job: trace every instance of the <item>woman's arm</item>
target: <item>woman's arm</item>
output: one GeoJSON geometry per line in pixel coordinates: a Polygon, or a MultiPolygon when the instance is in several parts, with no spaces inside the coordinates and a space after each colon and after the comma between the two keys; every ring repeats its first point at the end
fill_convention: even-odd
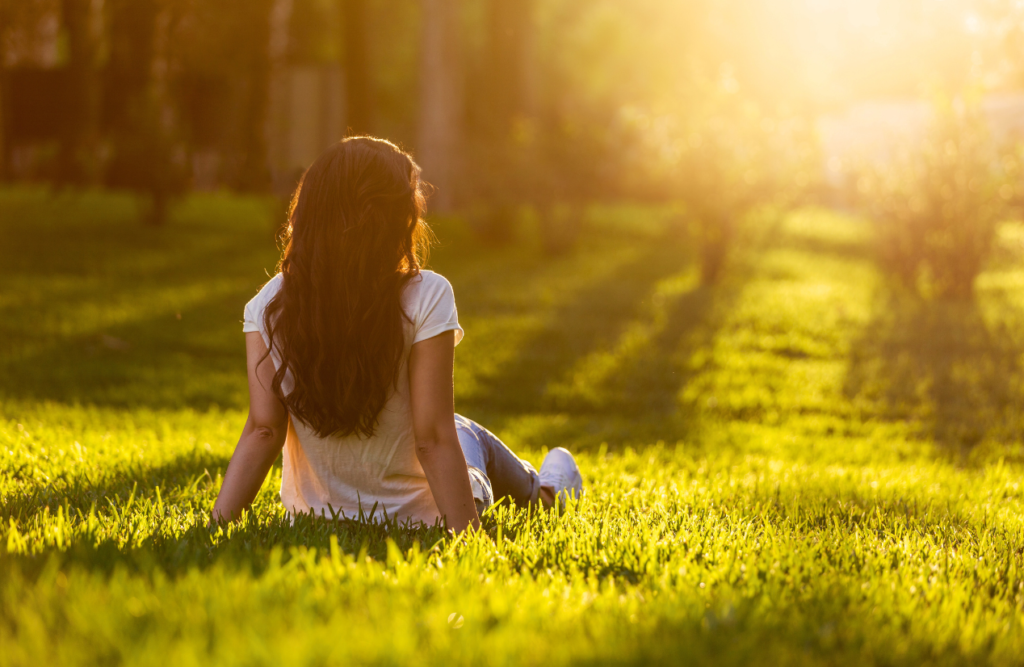
{"type": "Polygon", "coordinates": [[[267,348],[259,332],[248,332],[246,336],[247,363],[250,400],[249,414],[237,446],[226,471],[223,483],[212,513],[213,520],[232,520],[239,517],[242,510],[248,507],[255,497],[284,444],[288,427],[288,413],[271,388],[275,370],[273,362],[266,356],[267,348]]]}
{"type": "Polygon", "coordinates": [[[460,533],[470,526],[480,528],[470,483],[467,464],[458,440],[454,417],[453,378],[454,332],[449,331],[413,345],[409,362],[409,377],[412,413],[417,457],[424,471],[439,511],[446,518],[449,527],[460,533]]]}

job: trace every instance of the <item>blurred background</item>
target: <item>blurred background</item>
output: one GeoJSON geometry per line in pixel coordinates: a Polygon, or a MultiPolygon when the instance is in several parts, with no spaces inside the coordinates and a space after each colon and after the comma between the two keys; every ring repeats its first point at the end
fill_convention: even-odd
{"type": "Polygon", "coordinates": [[[870,432],[887,446],[908,437],[1024,461],[1024,2],[1015,0],[303,0],[0,0],[0,394],[4,401],[49,401],[150,409],[244,408],[247,396],[237,318],[279,259],[273,240],[302,171],[330,144],[351,133],[385,136],[413,153],[433,187],[429,219],[440,241],[430,263],[454,284],[469,337],[459,348],[457,403],[518,447],[741,441],[754,428],[808,445],[870,432]]]}
{"type": "Polygon", "coordinates": [[[647,659],[845,664],[1021,664],[1024,546],[1024,0],[0,0],[0,598],[0,664],[37,654],[36,665],[115,656],[218,655],[309,660],[338,643],[300,640],[387,619],[396,653],[381,653],[372,631],[344,649],[371,656],[500,656],[519,646],[518,661],[647,659]],[[333,141],[363,133],[386,137],[412,152],[434,190],[428,220],[438,239],[428,264],[452,282],[466,336],[455,357],[455,406],[536,465],[554,445],[579,453],[590,495],[582,512],[546,525],[497,516],[496,549],[424,550],[426,580],[411,576],[422,560],[393,561],[393,536],[404,552],[416,534],[291,523],[276,499],[281,466],[275,465],[249,524],[215,539],[204,527],[249,404],[242,310],[280,261],[274,238],[302,171],[333,141]],[[327,539],[337,532],[343,552],[370,554],[396,575],[340,565],[327,539]],[[442,608],[465,615],[465,633],[484,632],[487,646],[444,634],[442,608]],[[308,587],[273,588],[284,569],[318,562],[329,569],[301,574],[308,587]],[[321,590],[345,579],[339,613],[321,590]],[[248,614],[274,594],[273,617],[248,614]]]}
{"type": "Polygon", "coordinates": [[[151,222],[160,223],[172,198],[190,190],[221,190],[289,195],[303,169],[328,145],[348,134],[373,134],[391,139],[414,153],[436,190],[433,211],[467,211],[483,236],[502,241],[524,204],[552,221],[551,249],[572,241],[574,210],[584,202],[615,200],[688,202],[705,217],[725,217],[758,201],[812,197],[849,206],[852,164],[892,162],[894,153],[926,138],[938,99],[969,107],[994,141],[1008,146],[1024,134],[1024,4],[1008,0],[527,0],[0,0],[0,180],[134,189],[152,198],[151,222]],[[711,187],[719,189],[717,201],[699,201],[711,187]]]}

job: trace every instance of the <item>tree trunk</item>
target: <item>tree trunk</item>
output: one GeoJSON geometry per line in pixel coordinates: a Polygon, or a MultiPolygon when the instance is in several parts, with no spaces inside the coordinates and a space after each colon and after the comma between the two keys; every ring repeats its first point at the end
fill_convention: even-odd
{"type": "Polygon", "coordinates": [[[5,107],[6,101],[6,67],[7,63],[6,40],[6,32],[10,23],[10,9],[8,5],[9,0],[0,0],[0,183],[7,181],[7,116],[5,107]]]}
{"type": "MultiPolygon", "coordinates": [[[[268,152],[268,162],[271,167],[272,191],[282,202],[282,208],[287,208],[287,200],[291,195],[294,186],[286,175],[292,166],[288,164],[287,123],[287,114],[289,99],[288,70],[288,60],[291,43],[290,26],[294,0],[273,0],[270,21],[269,59],[270,65],[270,80],[268,94],[267,148],[268,152]]],[[[283,216],[279,222],[283,223],[283,216]]]]}
{"type": "Polygon", "coordinates": [[[486,109],[484,120],[486,127],[500,139],[507,138],[514,121],[532,111],[532,96],[530,90],[529,48],[532,43],[533,14],[534,0],[520,0],[516,2],[505,0],[489,0],[487,11],[487,27],[488,37],[485,55],[485,77],[483,82],[486,109]]]}
{"type": "Polygon", "coordinates": [[[68,55],[68,105],[76,111],[69,116],[61,131],[57,183],[81,185],[93,183],[98,175],[97,154],[99,112],[99,83],[97,73],[97,37],[93,29],[93,0],[61,0],[61,18],[67,41],[68,55]]]}
{"type": "Polygon", "coordinates": [[[374,129],[374,109],[367,35],[367,0],[342,0],[342,6],[344,29],[346,112],[348,128],[354,135],[372,134],[374,129]]]}
{"type": "Polygon", "coordinates": [[[109,13],[110,58],[105,91],[113,153],[106,177],[108,185],[132,189],[148,197],[148,211],[144,221],[159,226],[166,220],[169,202],[184,189],[184,168],[174,142],[176,116],[170,101],[170,72],[172,68],[172,29],[176,15],[173,7],[158,0],[105,0],[104,7],[109,13]]]}
{"type": "Polygon", "coordinates": [[[142,190],[152,181],[156,158],[147,154],[157,124],[152,102],[151,90],[157,15],[158,9],[155,0],[106,0],[104,4],[109,28],[109,60],[105,73],[105,120],[112,142],[113,153],[106,173],[107,185],[114,187],[123,187],[142,190]]]}
{"type": "Polygon", "coordinates": [[[474,80],[476,90],[473,99],[473,140],[470,149],[473,161],[471,188],[481,210],[477,227],[483,237],[497,242],[514,238],[521,204],[533,200],[537,178],[535,151],[529,117],[533,109],[528,91],[531,35],[534,21],[534,0],[487,0],[485,22],[487,38],[482,57],[483,68],[474,80]]]}
{"type": "Polygon", "coordinates": [[[270,180],[267,129],[268,110],[270,98],[271,54],[271,23],[273,19],[274,0],[249,0],[245,10],[248,14],[245,27],[251,36],[252,51],[248,55],[246,85],[243,93],[241,151],[243,161],[239,175],[238,188],[243,191],[262,192],[269,190],[270,180]]]}
{"type": "Polygon", "coordinates": [[[441,212],[451,212],[458,196],[456,189],[458,183],[460,138],[459,134],[462,118],[462,94],[459,37],[459,0],[421,0],[423,9],[420,63],[420,91],[417,146],[417,158],[423,170],[424,178],[436,188],[431,200],[432,208],[441,212]]]}
{"type": "MultiPolygon", "coordinates": [[[[6,55],[2,46],[2,42],[4,38],[2,34],[2,26],[0,26],[0,183],[7,181],[8,175],[8,159],[7,138],[8,134],[7,125],[7,116],[5,107],[6,101],[6,73],[4,65],[6,59],[6,55]]],[[[0,15],[0,19],[4,18],[0,15]]]]}

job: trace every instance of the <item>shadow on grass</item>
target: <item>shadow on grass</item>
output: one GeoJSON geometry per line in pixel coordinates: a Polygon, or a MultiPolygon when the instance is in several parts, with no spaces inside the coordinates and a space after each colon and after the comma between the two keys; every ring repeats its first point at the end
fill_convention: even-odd
{"type": "MultiPolygon", "coordinates": [[[[104,512],[103,527],[92,528],[80,520],[69,543],[47,546],[34,555],[0,552],[0,573],[16,569],[34,579],[56,562],[60,568],[77,567],[108,573],[122,567],[147,576],[156,570],[171,575],[222,565],[245,568],[258,574],[274,562],[274,549],[296,547],[319,552],[310,558],[326,558],[333,540],[342,553],[364,555],[382,563],[389,560],[389,539],[404,553],[418,544],[423,552],[445,540],[443,527],[388,520],[371,520],[355,517],[298,515],[292,518],[263,504],[254,514],[247,514],[239,522],[208,528],[205,511],[190,507],[183,512],[155,503],[155,476],[162,473],[164,485],[175,478],[169,469],[154,470],[146,490],[118,487],[117,510],[104,512]]],[[[829,543],[836,533],[886,534],[897,544],[907,532],[930,535],[946,547],[961,550],[981,538],[975,518],[951,509],[944,501],[865,496],[831,489],[765,485],[737,489],[708,504],[694,498],[681,503],[679,511],[666,515],[669,533],[681,536],[675,548],[699,557],[706,539],[686,525],[728,523],[743,531],[777,530],[804,544],[829,543]],[[722,507],[744,508],[738,512],[724,511],[722,507]]],[[[571,551],[549,544],[541,549],[510,550],[502,563],[522,575],[537,576],[554,571],[625,581],[635,585],[664,575],[665,560],[672,558],[673,550],[660,550],[657,559],[648,558],[650,540],[662,539],[655,533],[632,538],[625,534],[603,543],[601,533],[589,532],[571,551]],[[610,560],[607,548],[615,551],[628,543],[634,547],[610,560]]],[[[495,538],[499,533],[515,544],[521,535],[545,534],[558,541],[560,517],[501,505],[482,517],[482,528],[495,538]]],[[[844,549],[816,554],[839,571],[858,572],[864,565],[857,553],[844,549]]],[[[187,474],[178,486],[164,486],[164,500],[192,492],[187,474]]],[[[1020,549],[1013,537],[991,535],[992,539],[1007,540],[1006,549],[1020,549]]],[[[284,552],[279,559],[284,563],[293,556],[284,552]]]]}
{"type": "MultiPolygon", "coordinates": [[[[0,397],[21,401],[44,400],[131,409],[244,408],[246,401],[243,341],[239,327],[242,308],[263,278],[260,267],[272,265],[273,247],[265,224],[250,226],[247,219],[262,209],[219,210],[217,202],[198,202],[187,216],[158,231],[135,225],[127,208],[119,213],[108,203],[68,202],[49,211],[46,235],[28,226],[3,225],[12,240],[0,257],[0,279],[11,278],[22,292],[0,304],[0,397]]],[[[481,318],[513,316],[542,321],[509,361],[478,380],[479,389],[458,408],[471,416],[497,420],[538,413],[618,420],[625,426],[587,425],[588,436],[615,431],[614,441],[630,440],[632,432],[662,440],[680,419],[678,389],[693,375],[688,358],[713,337],[712,317],[723,291],[698,288],[673,292],[656,305],[657,285],[691,269],[690,253],[681,240],[624,231],[614,238],[601,237],[574,256],[549,261],[524,252],[492,253],[462,242],[444,253],[460,295],[459,274],[479,285],[466,289],[468,310],[481,318]],[[610,373],[596,379],[596,397],[572,388],[567,392],[552,391],[592,356],[609,351],[613,358],[610,373]],[[639,325],[646,349],[619,349],[639,325]],[[495,284],[520,299],[509,308],[499,300],[495,284]],[[645,422],[641,429],[634,418],[642,412],[645,422]]],[[[34,204],[18,215],[38,217],[40,208],[34,204]]]]}
{"type": "Polygon", "coordinates": [[[205,409],[213,405],[238,407],[245,399],[244,348],[240,325],[243,305],[266,279],[260,266],[273,266],[274,246],[261,203],[197,202],[162,229],[147,228],[108,200],[83,198],[37,202],[23,211],[0,207],[0,213],[40,217],[37,225],[15,224],[12,217],[0,224],[6,242],[0,253],[0,280],[11,285],[0,307],[0,396],[22,400],[49,400],[118,407],[190,408],[205,409]]]}
{"type": "Polygon", "coordinates": [[[249,513],[239,522],[210,527],[203,518],[181,529],[157,531],[138,538],[135,531],[140,527],[146,528],[145,519],[136,516],[121,520],[116,534],[93,540],[89,534],[79,534],[74,542],[62,549],[49,548],[38,554],[29,555],[0,552],[0,572],[7,573],[14,569],[34,580],[55,563],[62,569],[77,567],[109,574],[118,569],[126,569],[150,577],[155,570],[173,576],[217,566],[245,569],[256,574],[275,565],[272,553],[277,549],[284,549],[279,561],[290,561],[289,548],[296,547],[318,558],[328,556],[333,540],[342,554],[362,554],[379,562],[386,562],[389,555],[389,539],[404,553],[418,545],[422,551],[428,550],[447,536],[442,526],[404,523],[394,520],[367,520],[299,515],[293,518],[283,514],[255,517],[249,513]]]}
{"type": "MultiPolygon", "coordinates": [[[[52,514],[59,508],[72,515],[87,515],[93,506],[99,512],[107,511],[111,504],[122,507],[130,498],[155,497],[156,489],[160,487],[162,499],[169,503],[186,503],[195,499],[198,487],[206,488],[212,485],[217,475],[227,467],[228,457],[196,449],[161,465],[153,466],[141,464],[106,473],[100,471],[92,475],[88,472],[73,474],[61,473],[45,485],[22,479],[18,470],[12,471],[6,476],[22,490],[0,508],[0,520],[7,522],[12,518],[23,521],[48,507],[52,514]]],[[[275,468],[281,468],[279,460],[275,468]]]]}
{"type": "Polygon", "coordinates": [[[466,401],[468,408],[506,414],[545,410],[551,407],[545,392],[550,381],[564,373],[595,347],[614,340],[637,312],[657,280],[683,269],[687,263],[677,248],[650,245],[630,261],[624,263],[570,296],[545,317],[544,324],[525,341],[510,360],[494,373],[478,379],[480,389],[466,401]]]}
{"type": "MultiPolygon", "coordinates": [[[[244,567],[257,572],[267,567],[269,552],[276,547],[304,547],[328,552],[333,537],[343,553],[355,554],[362,551],[379,562],[387,560],[389,538],[404,552],[418,543],[426,550],[444,538],[443,527],[405,523],[394,518],[375,519],[367,517],[298,515],[291,518],[282,511],[275,491],[263,491],[254,504],[256,508],[237,522],[211,528],[207,525],[209,505],[216,491],[215,479],[227,467],[228,457],[196,450],[162,465],[123,468],[94,482],[88,475],[61,475],[44,485],[38,485],[11,498],[0,509],[0,523],[20,526],[32,542],[40,537],[31,531],[42,520],[50,537],[55,525],[67,526],[63,545],[50,544],[34,555],[0,552],[0,573],[13,566],[26,575],[37,577],[54,557],[61,567],[77,566],[109,573],[119,566],[142,574],[157,569],[171,575],[220,563],[244,567]]],[[[280,476],[280,456],[269,475],[272,479],[280,476]]],[[[16,470],[11,479],[18,481],[16,470]]]]}
{"type": "Polygon", "coordinates": [[[956,455],[964,455],[988,437],[1002,441],[1020,441],[1024,432],[1021,356],[1024,352],[1024,336],[1004,322],[989,325],[974,302],[947,303],[926,301],[906,295],[889,293],[881,298],[873,320],[853,346],[844,391],[860,409],[883,418],[905,420],[919,424],[936,445],[956,455]]]}
{"type": "Polygon", "coordinates": [[[691,406],[680,403],[679,394],[699,369],[691,363],[693,354],[710,346],[722,322],[722,316],[728,309],[728,303],[734,295],[730,288],[697,285],[672,299],[665,302],[649,335],[639,334],[642,340],[625,342],[622,347],[630,346],[636,349],[622,351],[591,389],[589,397],[579,393],[568,397],[562,407],[576,411],[601,413],[614,412],[627,416],[643,414],[669,416],[681,410],[692,413],[691,406]]]}
{"type": "MultiPolygon", "coordinates": [[[[494,415],[495,426],[521,445],[537,447],[570,446],[580,450],[595,449],[604,444],[614,450],[623,446],[642,446],[659,441],[674,442],[690,440],[701,424],[702,406],[684,398],[685,389],[698,375],[709,371],[704,359],[743,285],[739,272],[725,285],[710,287],[697,284],[693,267],[677,267],[678,274],[663,276],[666,282],[686,283],[688,287],[665,293],[648,282],[648,294],[634,299],[631,316],[607,322],[608,333],[592,339],[590,347],[580,346],[579,353],[555,363],[515,366],[517,377],[535,373],[535,389],[530,401],[517,404],[511,411],[506,401],[494,415]]],[[[576,302],[575,309],[587,305],[597,314],[606,313],[600,300],[592,303],[576,302]]],[[[480,407],[490,418],[494,405],[481,402],[480,407]]],[[[545,338],[540,335],[534,344],[542,348],[545,338]]]]}
{"type": "Polygon", "coordinates": [[[244,340],[241,330],[242,308],[255,289],[248,288],[226,291],[182,307],[117,325],[103,327],[92,333],[67,336],[50,336],[37,343],[30,343],[31,352],[0,355],[0,371],[5,379],[0,389],[0,396],[20,400],[44,400],[120,408],[181,409],[242,408],[246,402],[244,340]]]}

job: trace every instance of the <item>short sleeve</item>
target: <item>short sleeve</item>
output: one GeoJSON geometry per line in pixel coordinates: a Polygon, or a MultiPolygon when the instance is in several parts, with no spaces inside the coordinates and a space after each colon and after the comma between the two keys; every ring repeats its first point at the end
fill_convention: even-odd
{"type": "Polygon", "coordinates": [[[413,344],[429,339],[448,331],[455,331],[455,345],[463,339],[464,332],[459,323],[453,290],[449,282],[442,276],[428,271],[421,274],[423,282],[420,286],[416,320],[416,330],[413,340],[413,344]]]}
{"type": "Polygon", "coordinates": [[[274,297],[282,285],[282,274],[278,274],[268,281],[263,287],[246,305],[244,309],[243,328],[243,333],[260,332],[266,342],[266,336],[263,330],[263,319],[266,306],[274,297]]]}
{"type": "Polygon", "coordinates": [[[259,299],[259,294],[247,303],[244,310],[243,329],[243,333],[256,332],[260,331],[258,319],[262,310],[257,303],[259,299]]]}

